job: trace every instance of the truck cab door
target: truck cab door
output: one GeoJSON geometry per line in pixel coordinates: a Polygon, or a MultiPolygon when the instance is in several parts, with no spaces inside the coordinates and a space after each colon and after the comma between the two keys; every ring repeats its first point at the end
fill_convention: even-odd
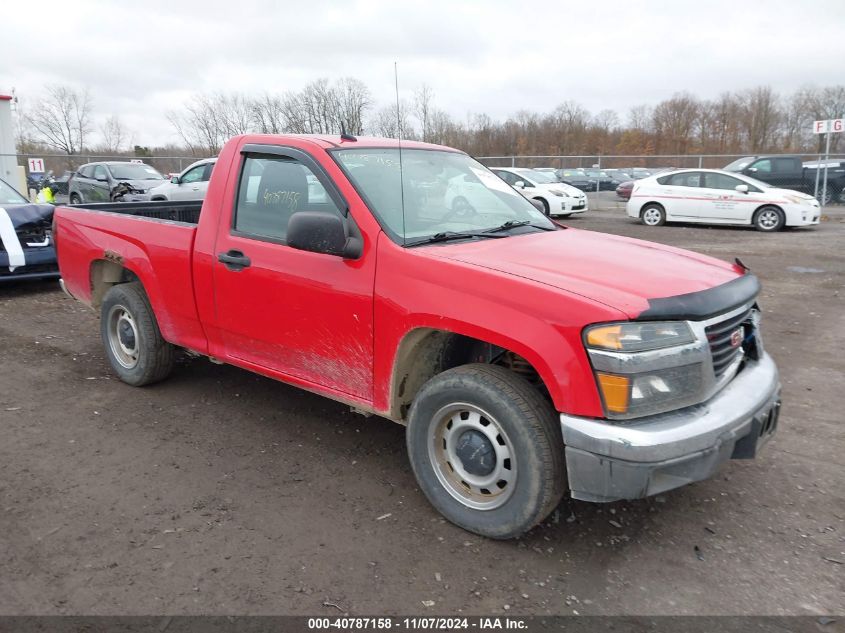
{"type": "Polygon", "coordinates": [[[242,154],[236,194],[230,213],[221,212],[213,266],[216,324],[227,360],[308,387],[314,387],[372,402],[373,346],[373,291],[375,272],[375,251],[366,251],[357,259],[293,249],[286,242],[287,225],[293,213],[301,211],[321,211],[339,215],[350,231],[357,231],[344,199],[317,162],[307,153],[293,148],[247,145],[242,154]]]}

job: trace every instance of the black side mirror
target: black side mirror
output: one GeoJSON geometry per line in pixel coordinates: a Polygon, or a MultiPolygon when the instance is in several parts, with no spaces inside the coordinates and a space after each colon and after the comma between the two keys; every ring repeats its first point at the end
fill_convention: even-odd
{"type": "Polygon", "coordinates": [[[363,244],[359,238],[347,237],[343,221],[339,216],[329,212],[301,211],[293,214],[290,218],[287,231],[287,245],[296,249],[339,256],[348,259],[356,259],[361,256],[363,244]]]}

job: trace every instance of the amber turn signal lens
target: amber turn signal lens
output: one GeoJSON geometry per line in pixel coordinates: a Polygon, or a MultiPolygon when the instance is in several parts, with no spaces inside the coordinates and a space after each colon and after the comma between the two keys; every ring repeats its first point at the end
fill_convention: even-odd
{"type": "Polygon", "coordinates": [[[630,391],[630,379],[627,377],[601,373],[597,373],[598,382],[601,389],[605,405],[608,412],[617,413],[626,413],[629,405],[630,391]]]}
{"type": "Polygon", "coordinates": [[[593,328],[587,332],[587,342],[588,346],[606,349],[621,349],[621,344],[620,340],[622,332],[622,326],[620,325],[593,328]]]}

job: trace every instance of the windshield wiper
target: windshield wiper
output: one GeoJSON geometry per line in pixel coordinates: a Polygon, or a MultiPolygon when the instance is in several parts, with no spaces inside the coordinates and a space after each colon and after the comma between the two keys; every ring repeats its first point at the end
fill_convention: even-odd
{"type": "Polygon", "coordinates": [[[463,232],[447,231],[434,234],[429,237],[413,241],[406,242],[405,246],[414,246],[424,244],[441,242],[475,237],[479,238],[494,239],[508,237],[504,235],[497,235],[486,232],[463,232]]]}
{"type": "Polygon", "coordinates": [[[484,231],[486,234],[499,232],[522,226],[529,226],[538,229],[548,231],[556,230],[556,227],[546,227],[534,224],[529,220],[519,221],[509,220],[498,226],[484,231]]]}

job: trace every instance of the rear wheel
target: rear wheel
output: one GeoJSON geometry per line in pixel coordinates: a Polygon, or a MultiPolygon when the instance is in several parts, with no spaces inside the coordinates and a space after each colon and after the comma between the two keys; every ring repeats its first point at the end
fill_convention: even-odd
{"type": "Polygon", "coordinates": [[[113,369],[122,381],[133,386],[141,386],[163,380],[171,373],[175,356],[175,347],[163,339],[147,297],[139,281],[113,286],[105,295],[101,309],[101,335],[108,358],[113,369]]]}
{"type": "Polygon", "coordinates": [[[759,231],[766,232],[776,232],[783,228],[785,224],[785,218],[782,210],[774,206],[764,206],[757,210],[754,216],[753,223],[754,227],[759,231]]]}
{"type": "Polygon", "coordinates": [[[642,223],[648,226],[661,226],[665,224],[666,220],[666,216],[664,208],[660,205],[656,203],[650,203],[643,207],[640,213],[640,218],[642,223]]]}
{"type": "Polygon", "coordinates": [[[450,521],[467,530],[488,537],[504,539],[518,536],[544,519],[559,502],[565,490],[564,449],[559,423],[551,404],[525,379],[505,368],[491,365],[473,364],[451,369],[432,378],[418,393],[410,410],[406,438],[410,461],[421,489],[434,507],[450,521]]]}

